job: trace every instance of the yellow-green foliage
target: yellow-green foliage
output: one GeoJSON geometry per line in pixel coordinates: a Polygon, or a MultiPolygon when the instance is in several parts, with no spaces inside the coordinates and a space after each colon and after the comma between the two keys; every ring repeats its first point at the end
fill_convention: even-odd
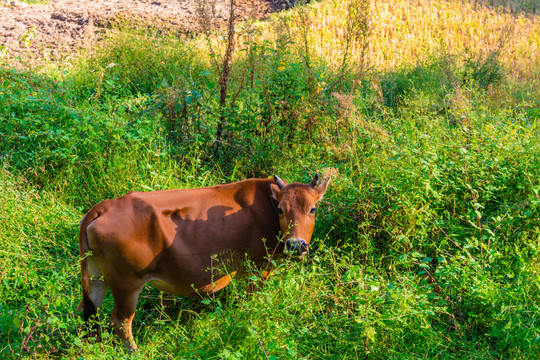
{"type": "MultiPolygon", "coordinates": [[[[501,59],[509,73],[516,79],[538,79],[540,66],[540,16],[529,14],[525,12],[509,13],[506,7],[488,7],[479,2],[466,2],[454,0],[425,1],[421,0],[368,0],[371,4],[371,34],[366,55],[367,64],[379,70],[387,70],[395,67],[422,62],[437,53],[444,53],[460,55],[484,56],[491,51],[501,50],[501,59]]],[[[308,14],[307,19],[303,20],[308,25],[311,50],[318,56],[331,62],[334,66],[338,66],[342,57],[348,8],[351,1],[329,0],[310,3],[308,9],[296,8],[291,12],[278,15],[281,21],[274,21],[263,25],[264,38],[275,39],[282,30],[283,23],[287,24],[294,43],[299,43],[301,38],[302,14],[308,14]]],[[[362,45],[357,43],[352,45],[351,56],[352,61],[361,62],[362,45]]]]}

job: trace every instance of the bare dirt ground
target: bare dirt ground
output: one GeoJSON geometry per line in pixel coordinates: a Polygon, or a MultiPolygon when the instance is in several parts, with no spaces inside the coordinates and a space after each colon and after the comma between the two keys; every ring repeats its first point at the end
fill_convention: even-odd
{"type": "MultiPolygon", "coordinates": [[[[18,68],[40,64],[49,59],[58,59],[75,54],[79,48],[91,46],[99,40],[111,25],[119,20],[140,26],[147,25],[172,31],[189,36],[198,31],[197,8],[198,0],[51,0],[45,4],[32,5],[10,0],[0,0],[0,60],[18,68]]],[[[251,18],[262,20],[267,18],[272,13],[285,9],[291,0],[236,0],[237,8],[235,21],[242,21],[251,18]]],[[[216,0],[216,20],[224,22],[228,17],[228,4],[231,0],[216,0]]]]}

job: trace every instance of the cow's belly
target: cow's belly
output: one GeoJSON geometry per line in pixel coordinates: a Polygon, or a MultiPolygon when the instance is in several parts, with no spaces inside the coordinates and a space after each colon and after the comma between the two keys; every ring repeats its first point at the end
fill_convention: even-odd
{"type": "Polygon", "coordinates": [[[244,267],[244,262],[248,259],[256,263],[264,262],[267,251],[265,244],[261,239],[270,237],[260,232],[247,231],[219,238],[216,234],[210,236],[200,228],[198,236],[185,228],[182,237],[170,235],[173,240],[169,247],[156,256],[149,266],[144,270],[149,276],[149,283],[160,290],[182,296],[206,295],[217,291],[228,285],[236,272],[244,267]],[[206,236],[201,236],[202,232],[206,236]]]}
{"type": "Polygon", "coordinates": [[[149,282],[152,286],[162,291],[182,296],[207,295],[218,291],[228,285],[237,271],[233,271],[232,273],[224,276],[218,277],[214,280],[210,282],[206,281],[197,284],[191,284],[187,287],[185,282],[179,283],[158,278],[152,278],[149,282]]]}

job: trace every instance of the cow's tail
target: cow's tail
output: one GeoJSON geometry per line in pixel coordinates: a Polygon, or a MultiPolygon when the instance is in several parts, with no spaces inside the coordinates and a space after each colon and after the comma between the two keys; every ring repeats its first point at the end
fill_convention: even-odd
{"type": "Polygon", "coordinates": [[[77,308],[77,311],[82,311],[85,323],[93,317],[97,313],[97,309],[101,304],[107,288],[106,284],[103,280],[103,276],[92,259],[92,251],[89,246],[87,228],[100,214],[91,209],[83,218],[80,223],[79,230],[79,249],[81,269],[81,276],[82,298],[80,303],[77,308]]]}

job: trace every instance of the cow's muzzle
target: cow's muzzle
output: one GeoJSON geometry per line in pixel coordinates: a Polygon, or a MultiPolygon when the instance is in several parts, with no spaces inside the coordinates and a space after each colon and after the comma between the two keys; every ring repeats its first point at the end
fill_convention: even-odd
{"type": "Polygon", "coordinates": [[[308,252],[309,247],[307,242],[303,239],[291,239],[293,238],[289,239],[285,242],[285,253],[290,255],[293,256],[299,256],[306,255],[308,252]]]}

